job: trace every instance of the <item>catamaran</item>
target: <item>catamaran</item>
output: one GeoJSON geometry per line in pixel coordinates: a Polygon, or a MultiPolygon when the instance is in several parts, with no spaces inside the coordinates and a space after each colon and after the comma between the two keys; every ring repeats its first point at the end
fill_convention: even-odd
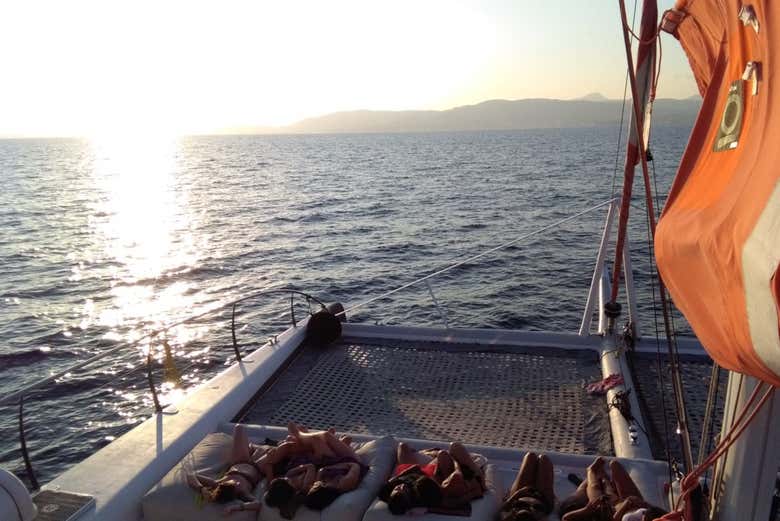
{"type": "MultiPolygon", "coordinates": [[[[559,501],[572,493],[596,454],[620,460],[646,500],[668,512],[663,519],[765,521],[778,514],[773,495],[780,459],[780,404],[773,391],[780,383],[780,148],[780,90],[773,90],[780,68],[773,60],[780,49],[780,7],[766,0],[680,0],[660,17],[655,0],[644,1],[639,35],[628,26],[624,0],[619,1],[631,96],[631,116],[621,197],[599,202],[558,222],[458,262],[367,301],[347,306],[327,304],[296,288],[270,287],[202,314],[225,313],[231,326],[236,363],[171,406],[160,403],[153,348],[148,350],[148,384],[155,407],[154,416],[40,488],[25,443],[23,400],[34,390],[55,385],[63,374],[87,370],[101,363],[105,352],[0,399],[0,405],[18,404],[21,450],[25,458],[27,486],[10,472],[0,471],[0,520],[88,519],[137,521],[223,519],[222,510],[199,500],[185,482],[188,472],[218,467],[235,424],[240,421],[255,442],[285,439],[287,421],[349,434],[368,470],[359,487],[320,511],[300,508],[294,519],[375,520],[393,518],[376,494],[391,474],[399,441],[416,448],[439,447],[455,439],[485,459],[487,480],[485,496],[470,503],[469,518],[495,519],[525,453],[542,450],[555,465],[554,491],[559,501]],[[607,214],[579,332],[573,333],[451,328],[429,281],[595,210],[607,214]],[[648,148],[653,103],[660,67],[659,49],[662,32],[677,38],[687,55],[704,102],[659,220],[648,148]],[[640,166],[648,220],[660,276],[652,285],[666,333],[663,341],[641,329],[627,233],[636,166],[640,166]],[[291,304],[291,327],[249,354],[240,347],[235,317],[249,302],[275,292],[315,303],[315,311],[302,319],[291,304]],[[350,322],[353,312],[412,287],[426,286],[445,327],[384,326],[350,322]],[[698,339],[677,337],[671,324],[672,302],[687,319],[698,339]],[[728,370],[725,403],[718,404],[720,369],[728,370]],[[710,379],[709,390],[690,383],[710,379]],[[594,402],[587,390],[606,395],[594,402]]],[[[231,519],[280,519],[278,509],[231,513],[231,519]]],[[[150,333],[145,342],[160,345],[179,322],[150,333]]],[[[443,514],[418,512],[420,519],[441,520],[443,514]]]]}

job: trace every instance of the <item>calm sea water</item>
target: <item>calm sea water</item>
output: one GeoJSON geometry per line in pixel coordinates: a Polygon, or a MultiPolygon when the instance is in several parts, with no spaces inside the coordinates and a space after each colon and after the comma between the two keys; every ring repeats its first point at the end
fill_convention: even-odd
{"type": "MultiPolygon", "coordinates": [[[[95,143],[81,140],[0,140],[0,396],[85,358],[137,339],[158,326],[169,324],[271,284],[291,285],[325,300],[353,304],[383,293],[462,258],[528,233],[611,198],[618,128],[471,133],[194,137],[173,142],[133,141],[95,143]]],[[[606,209],[601,209],[518,243],[474,266],[465,266],[434,279],[431,285],[452,326],[576,331],[580,321],[606,209]]],[[[151,404],[145,388],[144,362],[148,341],[121,349],[90,369],[72,373],[25,399],[27,438],[36,470],[44,483],[151,415],[151,404]]],[[[155,359],[162,360],[167,348],[175,360],[155,370],[167,403],[231,362],[228,316],[220,313],[170,331],[165,343],[151,342],[155,359]]],[[[442,324],[424,284],[357,311],[350,319],[389,324],[442,324]]],[[[262,297],[239,309],[239,340],[248,351],[289,325],[289,299],[283,295],[262,297]]],[[[655,168],[660,193],[666,193],[688,135],[688,128],[659,128],[654,131],[655,168]]],[[[640,198],[636,198],[632,231],[635,279],[643,294],[644,330],[652,330],[645,222],[640,198]]],[[[0,407],[0,465],[23,475],[16,431],[16,407],[0,407]]],[[[298,313],[305,313],[305,301],[298,302],[298,313]]]]}

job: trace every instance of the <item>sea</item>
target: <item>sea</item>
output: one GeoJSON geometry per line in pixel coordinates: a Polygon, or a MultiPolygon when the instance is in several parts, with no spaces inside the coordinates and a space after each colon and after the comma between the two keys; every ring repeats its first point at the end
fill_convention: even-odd
{"type": "MultiPolygon", "coordinates": [[[[293,288],[313,297],[272,291],[247,300],[236,307],[235,325],[238,347],[248,353],[291,325],[291,304],[298,321],[321,302],[340,302],[349,308],[504,243],[509,246],[349,312],[348,320],[372,323],[567,331],[578,331],[609,201],[622,187],[624,132],[616,127],[437,133],[207,136],[172,138],[128,136],[114,139],[0,139],[0,398],[88,358],[105,354],[90,366],[66,373],[23,397],[25,436],[35,474],[43,484],[152,415],[146,361],[151,352],[153,376],[166,406],[234,361],[230,302],[268,288],[293,288]],[[148,333],[184,321],[180,325],[150,339],[148,333]]],[[[643,183],[639,167],[631,209],[630,243],[643,334],[656,335],[643,183]]],[[[691,128],[660,127],[653,130],[651,171],[659,207],[663,204],[691,128]]],[[[0,465],[27,479],[19,444],[19,405],[0,406],[0,465]]]]}

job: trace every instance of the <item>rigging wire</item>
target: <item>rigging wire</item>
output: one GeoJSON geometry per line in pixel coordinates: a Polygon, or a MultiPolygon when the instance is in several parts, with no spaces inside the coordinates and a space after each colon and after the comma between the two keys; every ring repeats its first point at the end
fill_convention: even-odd
{"type": "MultiPolygon", "coordinates": [[[[652,305],[655,331],[657,372],[659,383],[659,392],[661,400],[662,412],[664,431],[664,444],[666,455],[671,498],[674,502],[673,489],[670,487],[674,479],[673,472],[673,458],[671,453],[670,432],[668,421],[668,411],[665,396],[666,386],[664,376],[664,365],[661,351],[660,330],[658,316],[658,306],[656,292],[656,280],[659,275],[657,271],[654,259],[654,246],[649,214],[649,208],[645,213],[645,219],[647,228],[648,258],[650,269],[650,278],[653,306],[652,305]]],[[[653,172],[653,179],[656,180],[655,169],[655,158],[651,161],[653,172]]]]}
{"type": "MultiPolygon", "coordinates": [[[[619,162],[621,149],[623,128],[625,115],[627,94],[629,79],[629,72],[627,69],[624,80],[624,88],[621,107],[621,115],[618,134],[618,139],[616,148],[615,161],[612,178],[610,192],[613,198],[616,196],[615,190],[616,186],[616,179],[619,166],[619,162]]],[[[637,0],[635,0],[634,3],[631,24],[634,28],[637,10],[637,0]]]]}
{"type": "Polygon", "coordinates": [[[410,287],[467,264],[470,264],[477,260],[515,244],[538,234],[574,220],[586,214],[615,202],[614,197],[585,209],[566,218],[562,219],[489,249],[460,261],[456,262],[387,292],[349,307],[334,316],[340,316],[377,301],[382,300],[392,295],[410,287]]]}

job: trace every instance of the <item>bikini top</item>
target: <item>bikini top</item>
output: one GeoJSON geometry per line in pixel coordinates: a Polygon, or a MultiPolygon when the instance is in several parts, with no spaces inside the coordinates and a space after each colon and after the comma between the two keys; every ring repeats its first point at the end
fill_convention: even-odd
{"type": "Polygon", "coordinates": [[[252,487],[256,486],[259,483],[263,476],[256,464],[249,462],[241,462],[233,465],[229,468],[225,474],[227,476],[232,474],[241,476],[249,482],[252,487]]]}

